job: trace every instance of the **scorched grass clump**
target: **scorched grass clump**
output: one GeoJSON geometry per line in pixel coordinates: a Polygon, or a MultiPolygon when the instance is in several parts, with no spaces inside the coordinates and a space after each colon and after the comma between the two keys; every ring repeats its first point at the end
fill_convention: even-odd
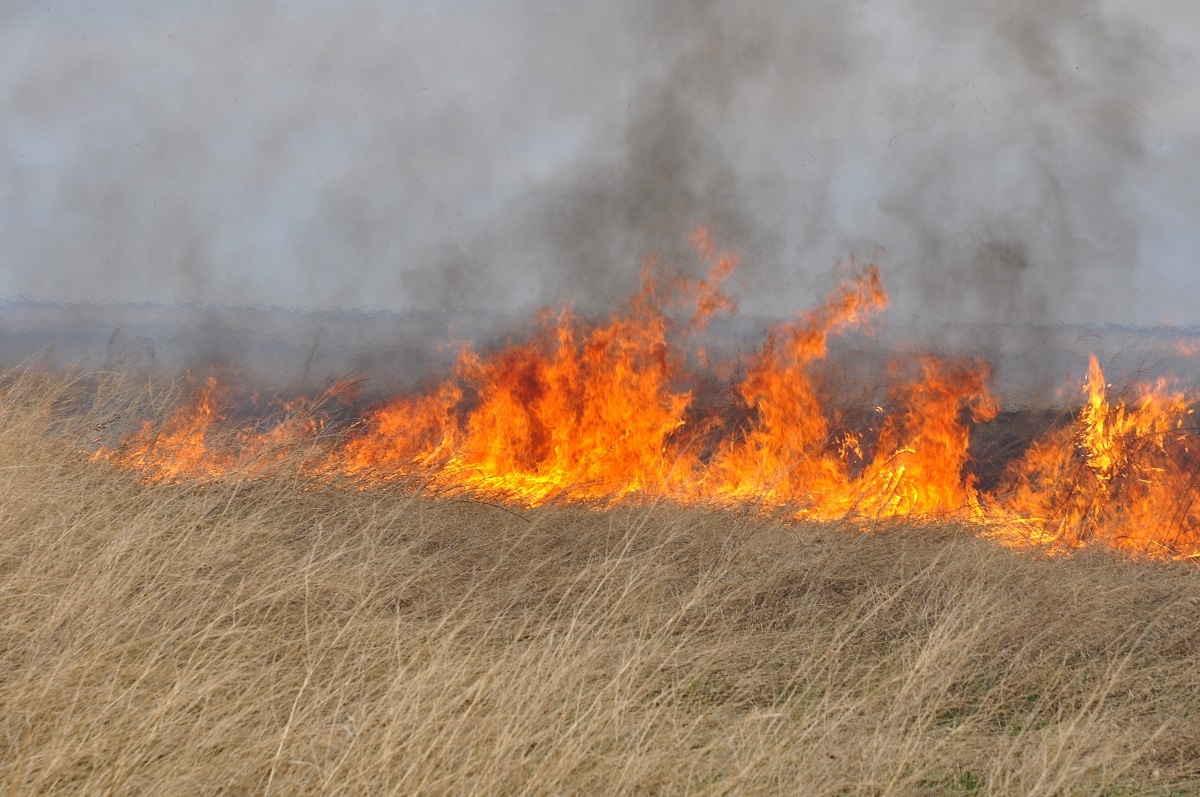
{"type": "Polygon", "coordinates": [[[1103,550],[1046,558],[989,544],[958,523],[840,526],[667,505],[513,508],[466,498],[431,500],[410,489],[361,490],[289,479],[281,467],[271,477],[149,484],[105,461],[89,461],[83,444],[133,400],[120,384],[27,371],[4,377],[0,402],[0,793],[19,793],[921,794],[1185,793],[1200,789],[1200,582],[1191,564],[1135,561],[1103,550]]]}

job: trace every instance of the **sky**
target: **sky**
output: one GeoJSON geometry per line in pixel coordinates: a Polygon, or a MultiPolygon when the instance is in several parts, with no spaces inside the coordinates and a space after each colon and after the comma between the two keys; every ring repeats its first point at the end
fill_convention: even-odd
{"type": "Polygon", "coordinates": [[[377,310],[472,308],[513,312],[551,303],[602,311],[633,289],[646,255],[696,269],[686,241],[697,223],[742,256],[733,285],[744,312],[783,316],[812,305],[835,283],[840,261],[877,259],[900,318],[1011,323],[1200,324],[1200,4],[1187,0],[810,0],[804,3],[710,0],[581,2],[429,0],[314,2],[7,1],[0,16],[0,297],[71,302],[145,302],[377,310]]]}

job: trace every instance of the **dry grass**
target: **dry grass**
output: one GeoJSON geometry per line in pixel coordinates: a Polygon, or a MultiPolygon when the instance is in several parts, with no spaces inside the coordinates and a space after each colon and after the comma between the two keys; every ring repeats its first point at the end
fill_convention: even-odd
{"type": "MultiPolygon", "coordinates": [[[[1051,560],[997,548],[956,527],[879,529],[872,533],[821,526],[787,526],[725,514],[646,506],[604,513],[565,508],[515,512],[481,503],[323,489],[304,491],[284,481],[188,487],[139,485],[131,476],[68,454],[82,430],[113,411],[102,406],[84,420],[60,408],[78,407],[83,389],[67,379],[36,374],[9,375],[0,396],[0,793],[242,794],[785,793],[806,794],[1180,794],[1200,791],[1200,577],[1189,565],[1137,563],[1101,553],[1051,560]]],[[[107,405],[121,396],[87,389],[88,403],[107,405]]]]}

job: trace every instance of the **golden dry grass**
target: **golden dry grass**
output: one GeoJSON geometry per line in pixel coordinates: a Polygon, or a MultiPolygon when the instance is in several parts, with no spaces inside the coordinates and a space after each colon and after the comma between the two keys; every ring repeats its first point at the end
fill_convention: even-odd
{"type": "Polygon", "coordinates": [[[1180,794],[1200,792],[1200,576],[1190,564],[1139,563],[1099,552],[1052,560],[996,547],[953,525],[852,530],[663,507],[514,511],[483,503],[302,486],[286,479],[190,486],[142,486],[131,476],[73,453],[89,428],[125,399],[123,391],[42,373],[10,373],[0,394],[0,793],[338,794],[1180,794]]]}

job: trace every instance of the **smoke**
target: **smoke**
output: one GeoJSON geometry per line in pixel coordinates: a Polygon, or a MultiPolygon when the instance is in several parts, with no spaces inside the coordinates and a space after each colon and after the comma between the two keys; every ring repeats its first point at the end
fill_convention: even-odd
{"type": "MultiPolygon", "coordinates": [[[[626,108],[593,135],[579,161],[539,188],[517,227],[526,231],[519,245],[546,266],[540,282],[543,300],[570,295],[595,307],[610,304],[635,281],[643,259],[652,252],[683,264],[690,262],[685,244],[691,227],[702,222],[718,240],[749,254],[744,282],[760,282],[747,293],[760,295],[770,275],[762,261],[780,260],[783,230],[798,223],[785,209],[790,207],[807,215],[820,206],[826,187],[817,183],[803,196],[772,179],[760,159],[738,148],[802,131],[808,123],[803,108],[818,108],[829,85],[844,80],[852,47],[851,16],[842,3],[814,2],[786,10],[762,4],[678,2],[654,5],[653,13],[631,32],[636,54],[626,108]],[[779,118],[782,106],[792,106],[779,118]]],[[[782,289],[802,301],[793,284],[782,289]]]]}
{"type": "Polygon", "coordinates": [[[1138,107],[1153,94],[1159,63],[1156,39],[1126,21],[1106,15],[1100,3],[1087,0],[1047,5],[1033,2],[970,4],[969,8],[938,0],[927,8],[944,22],[939,33],[954,42],[972,41],[985,54],[988,71],[941,81],[943,114],[920,108],[912,121],[922,134],[905,139],[900,157],[905,169],[889,169],[881,208],[910,236],[915,279],[911,286],[935,313],[938,306],[961,306],[969,317],[1021,322],[1063,320],[1133,322],[1131,297],[1140,249],[1135,186],[1145,157],[1138,107]],[[972,108],[972,124],[966,129],[946,126],[960,103],[972,108]]]}
{"type": "Polygon", "coordinates": [[[69,301],[144,301],[372,309],[467,307],[511,309],[552,301],[603,309],[632,288],[644,258],[653,251],[687,266],[686,235],[697,222],[744,255],[739,291],[749,312],[784,314],[812,304],[826,289],[839,258],[878,250],[900,317],[1023,323],[1134,321],[1131,294],[1141,259],[1149,122],[1178,86],[1165,78],[1175,57],[1150,26],[1100,0],[958,2],[951,0],[780,3],[684,0],[647,4],[628,1],[569,8],[542,0],[480,10],[449,3],[384,4],[364,0],[331,10],[318,4],[128,5],[105,16],[37,9],[9,11],[1,29],[0,162],[7,176],[0,190],[0,294],[69,301]]]}
{"type": "Polygon", "coordinates": [[[836,259],[850,252],[883,248],[901,311],[933,318],[1022,323],[1132,321],[1131,295],[1140,250],[1134,189],[1144,157],[1139,107],[1149,103],[1161,63],[1159,41],[1130,21],[1107,15],[1098,2],[965,4],[931,0],[890,7],[874,18],[852,4],[672,3],[635,31],[640,50],[666,67],[639,64],[643,74],[618,125],[596,140],[580,163],[540,190],[532,236],[520,244],[552,264],[541,283],[550,296],[590,296],[604,303],[632,280],[642,254],[666,248],[676,257],[688,223],[711,223],[718,238],[750,253],[751,305],[778,314],[812,299],[814,276],[824,277],[836,259]]]}

